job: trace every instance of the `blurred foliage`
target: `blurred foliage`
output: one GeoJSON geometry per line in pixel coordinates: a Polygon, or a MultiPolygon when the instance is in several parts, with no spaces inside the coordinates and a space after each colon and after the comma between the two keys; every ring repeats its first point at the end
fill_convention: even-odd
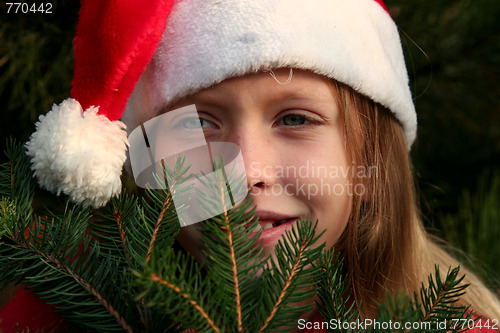
{"type": "Polygon", "coordinates": [[[418,135],[411,152],[416,174],[423,214],[429,227],[437,228],[440,235],[461,252],[455,254],[494,288],[499,289],[500,265],[500,169],[500,22],[500,2],[485,0],[385,0],[399,28],[410,78],[410,83],[418,115],[418,135]]]}
{"type": "Polygon", "coordinates": [[[456,211],[456,202],[463,188],[474,188],[477,176],[485,169],[496,169],[500,164],[500,25],[498,19],[500,15],[500,2],[487,0],[386,0],[400,30],[419,121],[417,140],[412,149],[412,155],[421,191],[426,202],[423,207],[425,215],[433,217],[433,213],[445,211],[450,212],[456,211]]]}
{"type": "MultiPolygon", "coordinates": [[[[500,163],[500,23],[500,1],[482,0],[385,0],[400,30],[419,121],[418,137],[411,151],[421,195],[422,208],[428,224],[436,224],[437,229],[452,228],[447,235],[460,238],[465,237],[461,230],[469,231],[463,217],[465,206],[456,206],[463,189],[475,190],[477,177],[483,169],[498,170],[500,163]],[[442,224],[437,217],[443,214],[458,214],[454,224],[442,224]]],[[[77,19],[78,1],[60,1],[51,1],[54,5],[53,14],[8,14],[5,2],[0,2],[0,101],[2,120],[0,127],[0,147],[2,151],[6,136],[13,136],[21,140],[27,140],[34,127],[38,115],[46,113],[53,103],[58,103],[69,96],[72,73],[72,40],[77,19]]],[[[465,238],[455,242],[480,257],[488,254],[478,252],[468,246],[465,238]]],[[[498,268],[498,261],[491,264],[498,268]]]]}
{"type": "Polygon", "coordinates": [[[473,193],[469,190],[464,190],[458,205],[458,214],[444,214],[440,218],[443,229],[442,234],[453,245],[461,251],[455,254],[480,276],[500,291],[500,247],[498,243],[500,239],[500,172],[493,173],[485,171],[478,179],[477,192],[473,193]]]}
{"type": "Polygon", "coordinates": [[[24,141],[28,139],[35,126],[38,115],[47,113],[53,103],[58,103],[69,96],[71,85],[73,58],[72,40],[74,36],[79,5],[79,1],[50,1],[53,5],[52,14],[36,13],[7,13],[8,7],[3,0],[0,4],[0,101],[2,120],[0,127],[0,148],[4,152],[5,138],[12,136],[24,141]]]}

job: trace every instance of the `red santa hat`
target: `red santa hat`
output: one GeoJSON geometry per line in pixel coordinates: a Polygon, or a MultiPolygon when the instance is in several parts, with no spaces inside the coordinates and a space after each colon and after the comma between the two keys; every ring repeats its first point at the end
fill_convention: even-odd
{"type": "Polygon", "coordinates": [[[381,0],[174,0],[141,1],[137,0],[83,0],[74,43],[75,55],[75,70],[71,98],[54,107],[47,115],[41,116],[36,129],[26,146],[32,159],[32,168],[41,186],[58,194],[66,193],[72,201],[98,207],[103,205],[121,190],[121,171],[126,158],[127,136],[124,122],[131,129],[152,117],[157,105],[143,106],[144,96],[154,94],[154,100],[164,104],[232,77],[269,69],[285,67],[306,69],[344,83],[391,110],[403,126],[409,148],[416,136],[416,115],[408,84],[408,79],[397,28],[381,0]]]}

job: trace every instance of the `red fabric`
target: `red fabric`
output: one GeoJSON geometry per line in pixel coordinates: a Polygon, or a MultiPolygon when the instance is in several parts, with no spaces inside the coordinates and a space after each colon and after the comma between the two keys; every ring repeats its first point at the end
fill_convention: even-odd
{"type": "Polygon", "coordinates": [[[64,332],[63,321],[62,317],[53,310],[52,306],[48,305],[33,294],[30,294],[28,289],[22,287],[14,296],[0,311],[0,332],[5,333],[17,333],[19,328],[19,332],[26,332],[29,328],[29,332],[42,332],[46,333],[55,332],[64,332]]]}
{"type": "Polygon", "coordinates": [[[166,26],[166,21],[175,0],[157,0],[153,1],[131,0],[84,0],[81,5],[79,22],[76,29],[76,36],[74,40],[74,56],[75,60],[73,86],[71,94],[82,106],[84,110],[91,106],[100,106],[99,113],[106,116],[111,120],[117,120],[121,118],[128,99],[146,66],[150,61],[161,39],[162,34],[166,26]]]}

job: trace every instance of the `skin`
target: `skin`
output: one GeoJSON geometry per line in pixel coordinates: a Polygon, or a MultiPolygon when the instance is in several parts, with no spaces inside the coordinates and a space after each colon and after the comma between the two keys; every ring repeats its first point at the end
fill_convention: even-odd
{"type": "MultiPolygon", "coordinates": [[[[346,227],[352,203],[352,191],[349,187],[351,170],[346,156],[343,118],[338,108],[333,86],[330,80],[308,71],[294,69],[291,81],[285,84],[290,74],[290,69],[278,69],[273,71],[275,78],[268,71],[230,79],[186,97],[172,104],[162,102],[161,92],[151,93],[158,85],[154,84],[141,87],[142,107],[160,110],[159,114],[195,104],[199,119],[193,118],[170,124],[171,129],[179,130],[178,123],[186,129],[202,130],[207,142],[229,142],[239,145],[244,161],[247,179],[256,208],[256,214],[262,227],[286,218],[287,222],[280,227],[264,230],[261,237],[264,255],[274,256],[274,249],[285,230],[290,230],[298,218],[318,220],[317,234],[326,230],[317,244],[325,242],[327,247],[333,247],[346,227]],[[329,170],[341,171],[332,175],[329,170]]],[[[202,237],[197,224],[182,227],[177,239],[179,243],[199,261],[204,261],[202,237]]],[[[302,317],[314,321],[318,312],[315,308],[302,317]]],[[[175,135],[177,141],[180,136],[188,143],[190,133],[186,135],[175,135]]],[[[172,140],[161,140],[166,146],[172,140]]],[[[169,130],[165,136],[174,135],[169,130]]],[[[295,332],[298,328],[290,328],[295,332]]],[[[309,300],[304,303],[314,302],[309,300]]]]}
{"type": "MultiPolygon", "coordinates": [[[[349,189],[349,175],[340,173],[332,175],[330,170],[350,171],[346,158],[342,119],[329,80],[308,71],[294,70],[291,82],[287,84],[280,84],[276,81],[285,82],[290,74],[288,69],[274,70],[277,81],[267,72],[230,79],[190,96],[171,106],[169,110],[195,104],[201,121],[184,123],[189,128],[202,127],[207,141],[232,142],[240,147],[244,160],[248,183],[252,188],[252,194],[261,226],[265,228],[266,224],[285,218],[290,218],[290,226],[296,218],[318,219],[318,233],[326,229],[319,243],[326,242],[328,247],[333,246],[345,229],[350,211],[352,196],[349,189]],[[317,170],[329,170],[323,173],[317,170]],[[304,172],[297,177],[300,170],[304,172]],[[296,170],[287,172],[282,170],[296,170]]],[[[201,237],[196,224],[182,228],[177,241],[198,260],[203,260],[201,237]]],[[[272,254],[280,234],[263,231],[263,246],[265,254],[272,254]]]]}

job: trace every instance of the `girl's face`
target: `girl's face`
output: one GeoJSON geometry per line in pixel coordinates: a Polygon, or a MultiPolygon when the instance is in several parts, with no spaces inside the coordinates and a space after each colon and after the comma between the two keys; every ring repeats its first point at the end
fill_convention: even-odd
{"type": "MultiPolygon", "coordinates": [[[[292,80],[286,84],[277,83],[286,81],[290,73],[288,69],[275,70],[276,79],[265,72],[227,80],[213,87],[201,91],[172,106],[172,110],[195,103],[200,119],[200,125],[204,130],[206,141],[231,142],[240,146],[245,164],[247,179],[256,208],[256,213],[261,228],[264,252],[270,254],[285,231],[290,229],[298,218],[318,219],[317,233],[327,229],[320,241],[332,247],[345,229],[350,211],[353,189],[351,181],[351,170],[346,160],[345,141],[343,133],[343,120],[333,93],[333,86],[329,80],[307,71],[294,70],[292,80]]],[[[195,224],[182,228],[178,239],[182,246],[189,251],[198,259],[202,259],[201,235],[195,224]]]]}

